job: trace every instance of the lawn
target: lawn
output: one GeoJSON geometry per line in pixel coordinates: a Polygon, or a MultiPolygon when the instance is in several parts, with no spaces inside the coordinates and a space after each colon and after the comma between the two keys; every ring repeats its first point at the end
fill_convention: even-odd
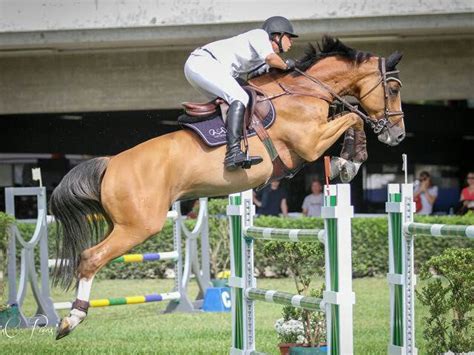
{"type": "MultiPolygon", "coordinates": [[[[8,336],[0,331],[0,354],[118,354],[141,354],[145,353],[164,354],[225,354],[229,352],[231,336],[231,314],[225,313],[159,314],[165,307],[165,303],[152,303],[147,304],[90,309],[88,318],[69,336],[59,341],[54,340],[52,328],[44,330],[8,330],[8,336]]],[[[386,354],[389,335],[389,296],[386,278],[366,278],[354,280],[354,290],[356,294],[356,301],[354,317],[355,354],[386,354]]],[[[141,295],[156,292],[165,292],[172,288],[173,280],[104,280],[95,282],[91,298],[98,298],[141,295]]],[[[271,354],[279,354],[277,337],[273,327],[275,320],[279,318],[281,308],[278,304],[256,303],[256,336],[257,350],[271,354]]],[[[263,279],[258,282],[259,287],[294,292],[294,286],[291,279],[263,279]]],[[[423,354],[423,341],[421,331],[421,318],[426,311],[417,303],[416,313],[417,344],[420,354],[423,354]]],[[[57,301],[72,300],[72,292],[67,295],[55,289],[52,297],[57,301]]],[[[32,303],[28,298],[26,307],[33,312],[32,303]]],[[[191,292],[197,292],[196,286],[191,281],[191,292]]]]}

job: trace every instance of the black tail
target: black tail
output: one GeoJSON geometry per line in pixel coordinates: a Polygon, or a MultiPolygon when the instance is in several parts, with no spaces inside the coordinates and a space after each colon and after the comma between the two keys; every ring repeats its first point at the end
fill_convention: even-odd
{"type": "Polygon", "coordinates": [[[101,157],[86,161],[73,168],[62,180],[60,184],[54,190],[50,200],[50,212],[55,217],[57,230],[56,247],[56,255],[61,261],[57,263],[53,273],[53,285],[59,285],[65,289],[69,289],[75,279],[76,271],[80,261],[80,256],[82,251],[98,243],[106,232],[104,218],[109,228],[111,224],[110,218],[106,214],[101,202],[101,193],[100,188],[102,179],[108,164],[109,158],[101,157]]]}

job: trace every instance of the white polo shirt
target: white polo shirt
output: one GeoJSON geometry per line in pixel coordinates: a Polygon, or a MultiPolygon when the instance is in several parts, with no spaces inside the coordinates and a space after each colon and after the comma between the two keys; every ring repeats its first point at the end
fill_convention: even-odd
{"type": "Polygon", "coordinates": [[[234,78],[247,73],[255,69],[265,63],[265,58],[274,52],[268,34],[262,29],[255,29],[233,37],[213,42],[202,47],[211,52],[218,61],[226,67],[234,78]]]}
{"type": "Polygon", "coordinates": [[[302,205],[302,209],[306,209],[307,211],[307,216],[312,217],[320,217],[321,215],[321,211],[323,204],[323,195],[322,193],[318,195],[311,194],[306,196],[304,200],[302,205]]]}
{"type": "MultiPolygon", "coordinates": [[[[427,197],[426,196],[425,192],[421,192],[420,196],[422,204],[422,206],[421,210],[417,212],[418,214],[423,215],[428,215],[432,214],[433,210],[433,205],[429,202],[427,197]]],[[[430,186],[432,187],[428,188],[428,193],[432,196],[437,197],[438,195],[438,186],[430,186]]],[[[414,190],[416,191],[414,192],[419,192],[419,188],[418,188],[414,190]]]]}

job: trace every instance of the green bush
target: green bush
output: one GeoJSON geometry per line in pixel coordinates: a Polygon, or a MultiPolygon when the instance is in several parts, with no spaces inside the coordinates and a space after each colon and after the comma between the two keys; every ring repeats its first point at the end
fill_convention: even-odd
{"type": "Polygon", "coordinates": [[[474,349],[474,318],[472,313],[474,309],[474,248],[448,248],[441,255],[433,257],[422,267],[420,277],[429,282],[417,294],[422,304],[428,307],[430,316],[423,318],[426,323],[423,333],[427,343],[427,350],[429,354],[438,354],[442,352],[466,353],[474,349]]]}
{"type": "Polygon", "coordinates": [[[16,222],[15,221],[14,218],[6,213],[0,212],[0,311],[3,303],[5,286],[4,285],[4,278],[6,267],[6,260],[7,250],[9,235],[8,230],[9,226],[16,222]]]}
{"type": "MultiPolygon", "coordinates": [[[[388,227],[386,218],[353,218],[352,223],[352,245],[353,271],[354,277],[361,277],[379,275],[385,275],[388,271],[388,227]]],[[[217,272],[229,269],[229,251],[228,220],[225,216],[225,207],[228,199],[211,199],[209,203],[210,218],[209,222],[210,230],[210,251],[211,269],[214,277],[217,272]]],[[[467,238],[418,236],[415,240],[415,269],[425,263],[434,255],[439,255],[446,249],[450,247],[474,247],[474,241],[467,238]]],[[[173,268],[173,262],[157,263],[116,264],[107,266],[99,273],[98,277],[107,278],[162,278],[166,268],[173,268]]],[[[323,222],[321,218],[302,217],[296,218],[262,217],[255,218],[254,224],[258,226],[270,226],[280,228],[323,228],[323,222]]],[[[133,249],[130,253],[138,253],[168,251],[173,250],[172,224],[169,220],[160,234],[152,237],[142,244],[133,249]]],[[[270,242],[256,241],[255,248],[255,266],[261,274],[266,268],[271,270],[278,276],[288,276],[288,271],[286,266],[276,262],[272,256],[265,252],[265,245],[270,242]]],[[[474,212],[463,216],[415,216],[415,222],[474,225],[474,212]]],[[[55,232],[54,224],[48,228],[50,251],[50,257],[54,258],[55,232]]],[[[34,230],[34,225],[19,224],[20,231],[28,241],[34,230]]],[[[186,222],[190,229],[194,226],[196,220],[190,220],[186,222]]],[[[315,243],[314,248],[322,248],[315,243]]]]}

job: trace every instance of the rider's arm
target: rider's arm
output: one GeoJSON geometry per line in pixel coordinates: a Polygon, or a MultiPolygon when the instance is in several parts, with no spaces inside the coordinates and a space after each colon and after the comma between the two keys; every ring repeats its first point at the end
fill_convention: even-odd
{"type": "Polygon", "coordinates": [[[258,197],[255,191],[253,191],[253,202],[257,207],[261,207],[262,205],[261,201],[258,200],[258,197]]]}
{"type": "Polygon", "coordinates": [[[281,202],[281,205],[280,206],[283,216],[287,217],[288,215],[288,208],[286,198],[283,198],[281,202]]]}
{"type": "Polygon", "coordinates": [[[288,65],[285,62],[280,56],[275,53],[271,53],[265,58],[265,62],[271,67],[277,68],[283,70],[284,70],[288,69],[288,65]]]}

